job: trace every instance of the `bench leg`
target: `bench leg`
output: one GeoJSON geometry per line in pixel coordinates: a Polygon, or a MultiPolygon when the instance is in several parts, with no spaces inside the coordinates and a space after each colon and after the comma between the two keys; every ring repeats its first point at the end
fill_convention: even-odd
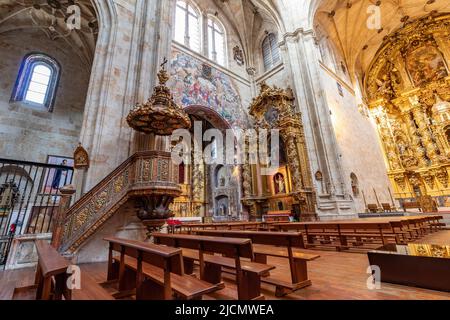
{"type": "Polygon", "coordinates": [[[116,261],[111,262],[113,263],[108,263],[107,280],[108,281],[118,280],[119,276],[119,265],[121,264],[116,261]]]}
{"type": "Polygon", "coordinates": [[[184,268],[184,273],[190,275],[194,273],[194,260],[192,259],[187,258],[183,258],[184,268]]]}
{"type": "Polygon", "coordinates": [[[35,277],[36,295],[36,300],[40,300],[42,296],[43,282],[43,276],[39,265],[38,263],[35,277]]]}
{"type": "Polygon", "coordinates": [[[204,274],[202,280],[203,280],[209,283],[216,284],[220,284],[222,281],[222,275],[221,277],[222,270],[221,266],[216,264],[209,263],[205,263],[204,266],[204,274]]]}
{"type": "MultiPolygon", "coordinates": [[[[263,264],[267,264],[267,255],[258,253],[256,253],[254,254],[255,258],[255,262],[263,264]]],[[[268,277],[270,276],[270,272],[268,271],[261,276],[263,277],[268,277]]]]}
{"type": "Polygon", "coordinates": [[[240,278],[240,283],[237,284],[238,288],[238,300],[261,300],[265,298],[261,294],[261,278],[258,274],[243,271],[240,278]]]}
{"type": "Polygon", "coordinates": [[[164,286],[161,285],[150,280],[144,280],[136,291],[136,300],[165,300],[164,297],[164,286]]]}
{"type": "Polygon", "coordinates": [[[65,290],[66,282],[66,274],[60,274],[56,276],[55,277],[55,282],[54,295],[53,300],[62,300],[62,297],[65,290]]]}
{"type": "Polygon", "coordinates": [[[128,291],[132,290],[136,288],[136,272],[128,268],[125,268],[119,280],[118,291],[121,292],[128,291]]]}
{"type": "Polygon", "coordinates": [[[50,300],[51,291],[52,283],[52,279],[51,277],[47,277],[43,279],[42,284],[42,293],[40,297],[40,300],[50,300]]]}

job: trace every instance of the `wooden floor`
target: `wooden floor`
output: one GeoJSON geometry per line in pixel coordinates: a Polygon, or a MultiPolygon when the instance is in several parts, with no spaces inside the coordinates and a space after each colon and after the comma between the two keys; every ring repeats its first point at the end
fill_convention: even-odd
{"type": "MultiPolygon", "coordinates": [[[[313,285],[284,297],[284,299],[305,300],[311,299],[318,300],[338,299],[343,300],[355,299],[384,300],[407,299],[430,300],[450,300],[450,293],[383,283],[380,290],[368,290],[366,284],[369,274],[366,273],[368,262],[367,254],[359,253],[350,253],[329,251],[305,250],[316,254],[320,254],[321,258],[309,263],[309,274],[313,285]]],[[[34,270],[25,269],[23,270],[0,272],[0,284],[6,279],[17,280],[18,286],[26,286],[33,282],[34,270]]],[[[81,265],[82,272],[89,275],[90,279],[99,283],[106,280],[106,263],[101,263],[81,265]]],[[[235,285],[231,282],[233,276],[225,275],[226,288],[213,294],[206,296],[205,300],[210,299],[233,300],[237,299],[235,285]]],[[[450,244],[450,230],[445,230],[425,237],[418,242],[422,243],[441,244],[450,244]]],[[[269,258],[268,264],[274,264],[277,268],[271,273],[283,279],[288,280],[289,270],[285,259],[277,258],[269,258]]],[[[95,289],[89,287],[90,280],[82,289],[74,292],[74,300],[94,300],[96,295],[95,289]]],[[[263,293],[267,299],[276,299],[273,286],[263,284],[263,293]]],[[[31,297],[16,295],[15,299],[27,299],[31,297]]]]}

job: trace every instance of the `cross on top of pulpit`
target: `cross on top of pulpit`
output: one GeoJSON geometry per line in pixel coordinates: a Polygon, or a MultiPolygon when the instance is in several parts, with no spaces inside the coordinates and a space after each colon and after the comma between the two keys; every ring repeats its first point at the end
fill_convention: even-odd
{"type": "Polygon", "coordinates": [[[165,66],[168,62],[167,58],[165,57],[164,56],[163,63],[159,66],[161,66],[163,70],[165,70],[165,66]]]}

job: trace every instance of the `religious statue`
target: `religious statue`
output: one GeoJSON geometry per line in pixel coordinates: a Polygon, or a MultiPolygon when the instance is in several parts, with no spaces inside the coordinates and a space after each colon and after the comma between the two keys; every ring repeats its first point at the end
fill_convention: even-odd
{"type": "Polygon", "coordinates": [[[241,66],[244,64],[244,58],[243,53],[239,46],[235,46],[233,49],[234,59],[240,67],[241,66]]]}
{"type": "Polygon", "coordinates": [[[285,186],[284,176],[280,173],[276,173],[274,181],[275,181],[275,193],[277,194],[286,193],[285,186]]]}
{"type": "Polygon", "coordinates": [[[380,78],[382,79],[376,79],[376,83],[378,87],[377,94],[380,96],[391,96],[393,92],[392,90],[391,83],[391,82],[388,75],[386,74],[385,74],[380,78]]]}

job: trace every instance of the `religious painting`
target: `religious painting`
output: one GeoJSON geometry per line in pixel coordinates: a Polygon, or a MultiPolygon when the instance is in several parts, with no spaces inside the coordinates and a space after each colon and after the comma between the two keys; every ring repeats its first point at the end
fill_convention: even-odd
{"type": "Polygon", "coordinates": [[[47,169],[46,173],[43,177],[42,189],[42,193],[47,194],[55,194],[62,187],[72,182],[72,178],[73,172],[72,168],[74,167],[74,159],[69,157],[53,156],[49,155],[47,159],[47,164],[62,166],[67,167],[67,169],[61,168],[53,168],[47,169]]]}
{"type": "Polygon", "coordinates": [[[435,47],[428,46],[424,46],[414,50],[407,56],[406,63],[407,68],[415,86],[419,87],[430,82],[436,81],[442,79],[448,75],[444,60],[440,51],[435,47]]]}
{"type": "Polygon", "coordinates": [[[285,179],[283,175],[284,174],[278,173],[274,176],[274,178],[275,194],[282,194],[286,193],[286,190],[285,179]]]}
{"type": "Polygon", "coordinates": [[[243,108],[241,98],[232,78],[211,66],[208,66],[197,59],[179,51],[174,50],[172,54],[171,69],[171,78],[168,84],[172,91],[176,103],[185,107],[197,105],[207,107],[213,109],[233,127],[246,128],[248,123],[248,116],[243,108]]]}

